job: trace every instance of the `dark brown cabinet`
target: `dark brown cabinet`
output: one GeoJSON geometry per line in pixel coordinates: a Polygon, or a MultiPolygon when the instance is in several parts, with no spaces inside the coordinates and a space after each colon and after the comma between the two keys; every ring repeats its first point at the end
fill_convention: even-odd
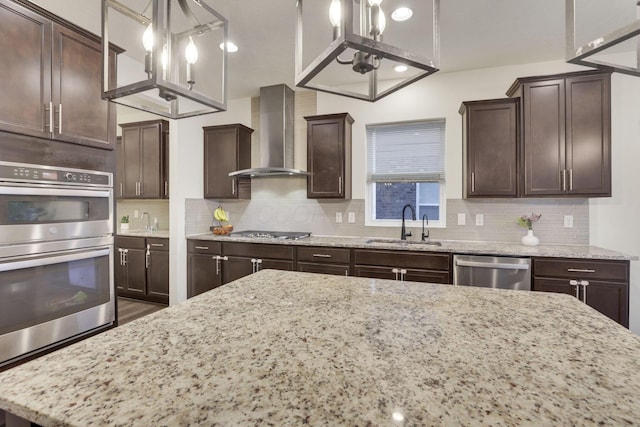
{"type": "Polygon", "coordinates": [[[307,178],[307,198],[324,199],[322,198],[351,199],[351,158],[352,130],[353,118],[347,113],[304,117],[307,122],[307,169],[310,174],[307,178]]]}
{"type": "MultiPolygon", "coordinates": [[[[3,95],[0,105],[0,130],[85,145],[113,149],[116,137],[116,114],[115,105],[102,99],[102,56],[99,38],[51,14],[27,1],[16,1],[0,0],[0,55],[3,59],[0,64],[1,84],[3,95]]],[[[115,67],[116,53],[113,49],[110,53],[111,66],[115,67]]]]}
{"type": "Polygon", "coordinates": [[[297,249],[297,270],[303,272],[339,275],[347,276],[350,275],[350,249],[342,248],[312,247],[300,246],[297,249]]]}
{"type": "Polygon", "coordinates": [[[506,94],[510,97],[520,97],[522,106],[521,119],[523,134],[523,195],[531,197],[556,196],[571,196],[598,197],[611,195],[610,123],[611,119],[610,94],[610,72],[590,71],[550,76],[523,78],[517,79],[506,94]]]}
{"type": "Polygon", "coordinates": [[[222,285],[222,245],[218,242],[203,240],[189,240],[187,243],[187,261],[188,265],[187,278],[187,299],[222,285]]]}
{"type": "Polygon", "coordinates": [[[570,294],[622,325],[628,328],[629,316],[629,261],[568,259],[541,258],[533,258],[533,290],[570,294]]]}
{"type": "Polygon", "coordinates": [[[251,168],[251,134],[253,130],[240,124],[204,127],[204,197],[219,199],[250,199],[251,193],[251,180],[247,178],[230,177],[228,173],[239,170],[251,168]]]}
{"type": "Polygon", "coordinates": [[[262,269],[273,269],[290,271],[294,270],[294,250],[292,246],[284,245],[258,244],[229,242],[224,242],[222,248],[224,256],[222,265],[223,279],[224,284],[256,272],[262,269]]]}
{"type": "Polygon", "coordinates": [[[165,238],[151,238],[124,236],[116,236],[115,283],[118,295],[128,297],[167,304],[169,300],[169,240],[165,238]]]}
{"type": "Polygon", "coordinates": [[[452,284],[451,265],[451,253],[433,253],[380,250],[354,249],[354,275],[360,277],[369,277],[387,279],[449,284],[452,284]]]}
{"type": "Polygon", "coordinates": [[[122,124],[122,137],[117,140],[116,151],[117,156],[116,189],[119,198],[152,199],[169,198],[169,178],[168,139],[169,125],[167,121],[161,120],[150,121],[122,124]]]}
{"type": "Polygon", "coordinates": [[[486,197],[518,197],[518,178],[519,130],[518,126],[519,114],[519,98],[514,98],[464,102],[460,109],[463,122],[463,193],[465,198],[486,197]]]}

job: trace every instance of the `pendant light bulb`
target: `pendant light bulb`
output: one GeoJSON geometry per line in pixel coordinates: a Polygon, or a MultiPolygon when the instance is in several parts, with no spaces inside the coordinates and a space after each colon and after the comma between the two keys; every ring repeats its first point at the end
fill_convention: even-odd
{"type": "Polygon", "coordinates": [[[153,28],[152,24],[149,24],[149,25],[145,31],[144,31],[142,39],[143,46],[146,51],[147,52],[151,52],[153,48],[154,43],[154,39],[153,28]]]}
{"type": "Polygon", "coordinates": [[[381,8],[379,11],[378,18],[378,23],[379,33],[381,36],[386,27],[386,18],[384,13],[381,8]]]}
{"type": "Polygon", "coordinates": [[[329,10],[329,18],[331,23],[333,27],[339,27],[341,23],[341,4],[340,0],[332,0],[329,10]]]}
{"type": "Polygon", "coordinates": [[[185,52],[185,58],[188,64],[194,64],[197,62],[198,58],[198,51],[196,46],[191,36],[189,38],[189,42],[186,47],[185,52]]]}
{"type": "Polygon", "coordinates": [[[162,53],[161,56],[161,62],[162,68],[165,72],[166,70],[168,65],[169,59],[168,48],[166,44],[163,47],[162,53]]]}
{"type": "Polygon", "coordinates": [[[382,0],[368,0],[369,5],[372,6],[380,6],[382,0]]]}

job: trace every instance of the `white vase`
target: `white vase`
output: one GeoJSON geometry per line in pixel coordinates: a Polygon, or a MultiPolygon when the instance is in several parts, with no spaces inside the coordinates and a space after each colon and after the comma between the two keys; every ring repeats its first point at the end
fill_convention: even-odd
{"type": "Polygon", "coordinates": [[[528,246],[537,246],[539,243],[539,238],[537,237],[533,234],[533,230],[528,230],[527,234],[521,238],[521,241],[523,245],[528,246]]]}
{"type": "Polygon", "coordinates": [[[120,225],[120,229],[123,230],[129,230],[129,223],[121,223],[120,225]]]}

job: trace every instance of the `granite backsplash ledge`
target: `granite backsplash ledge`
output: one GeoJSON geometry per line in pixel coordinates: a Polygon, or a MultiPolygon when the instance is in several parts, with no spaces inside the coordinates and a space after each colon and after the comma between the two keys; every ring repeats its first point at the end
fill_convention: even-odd
{"type": "MultiPolygon", "coordinates": [[[[430,235],[431,239],[506,242],[518,242],[527,231],[517,225],[517,219],[524,214],[541,213],[543,218],[533,227],[542,244],[589,244],[589,208],[587,199],[560,199],[476,200],[448,199],[446,208],[447,222],[446,228],[431,228],[430,235]],[[573,216],[573,228],[564,227],[564,215],[573,216]],[[475,214],[483,214],[484,226],[475,226],[475,214]],[[466,226],[457,225],[458,213],[466,215],[466,226]]],[[[279,231],[309,231],[316,235],[390,237],[399,237],[399,227],[365,226],[365,202],[362,198],[346,201],[323,201],[278,198],[273,200],[222,201],[202,199],[186,199],[186,235],[209,232],[209,227],[214,224],[213,211],[222,204],[236,230],[257,229],[279,231]],[[356,223],[347,223],[348,212],[354,212],[356,223]],[[343,213],[343,223],[335,223],[337,212],[343,213]]],[[[409,227],[414,236],[420,236],[420,227],[409,227]]]]}

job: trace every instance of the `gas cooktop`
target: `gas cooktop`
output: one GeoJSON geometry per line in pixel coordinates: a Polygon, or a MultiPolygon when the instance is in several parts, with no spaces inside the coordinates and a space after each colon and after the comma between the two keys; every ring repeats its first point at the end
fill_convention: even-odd
{"type": "Polygon", "coordinates": [[[306,238],[312,234],[309,232],[299,232],[277,231],[244,230],[246,231],[240,231],[232,232],[229,236],[252,238],[270,239],[291,240],[298,240],[306,238]]]}

